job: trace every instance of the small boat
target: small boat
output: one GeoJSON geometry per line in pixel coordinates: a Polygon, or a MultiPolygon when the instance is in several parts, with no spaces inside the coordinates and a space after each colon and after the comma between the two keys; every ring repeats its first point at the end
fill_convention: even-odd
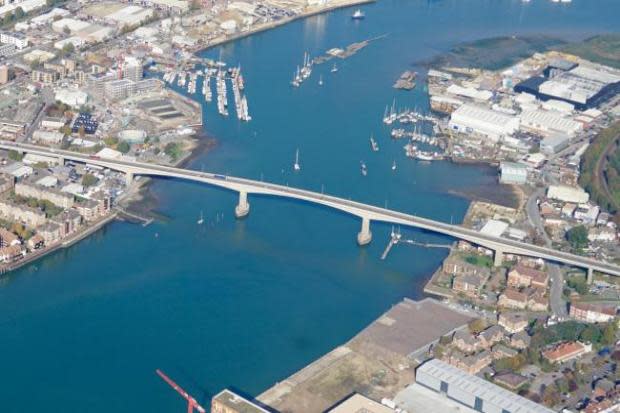
{"type": "Polygon", "coordinates": [[[296,152],[295,162],[293,168],[296,171],[300,171],[301,167],[300,168],[299,157],[299,149],[297,149],[296,152]]]}
{"type": "Polygon", "coordinates": [[[318,83],[320,87],[321,85],[322,87],[323,83],[322,76],[321,75],[318,83]]]}
{"type": "Polygon", "coordinates": [[[360,20],[365,18],[365,14],[359,9],[357,9],[353,14],[351,17],[355,20],[360,20]]]}
{"type": "Polygon", "coordinates": [[[361,173],[363,176],[367,176],[367,168],[366,164],[362,161],[360,161],[361,173]]]}
{"type": "Polygon", "coordinates": [[[371,134],[370,140],[372,151],[377,152],[379,151],[379,147],[376,141],[375,141],[373,136],[371,134]]]}
{"type": "Polygon", "coordinates": [[[202,225],[204,222],[203,216],[203,212],[201,210],[200,215],[200,216],[198,220],[197,219],[197,224],[200,225],[202,225]]]}
{"type": "Polygon", "coordinates": [[[394,171],[397,169],[396,163],[394,160],[391,168],[393,172],[394,171]]]}
{"type": "Polygon", "coordinates": [[[334,73],[338,71],[338,68],[336,64],[334,62],[333,68],[332,66],[331,72],[334,73]]]}

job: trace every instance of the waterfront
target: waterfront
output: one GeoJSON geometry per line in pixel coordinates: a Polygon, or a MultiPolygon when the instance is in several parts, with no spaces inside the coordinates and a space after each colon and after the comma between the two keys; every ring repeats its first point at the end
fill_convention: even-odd
{"type": "MultiPolygon", "coordinates": [[[[374,241],[369,248],[360,249],[354,244],[359,221],[329,210],[278,199],[250,198],[252,209],[248,219],[237,223],[232,219],[236,195],[189,183],[158,181],[153,187],[161,211],[171,219],[145,228],[116,222],[90,239],[9,276],[0,290],[1,360],[6,372],[0,396],[5,411],[22,411],[26,399],[31,410],[66,411],[69,405],[89,412],[137,410],[180,411],[184,403],[154,375],[159,366],[200,399],[229,385],[254,395],[344,341],[403,296],[418,297],[424,281],[433,271],[446,252],[397,246],[386,263],[379,260],[390,228],[373,225],[374,241]],[[198,228],[196,220],[203,209],[207,225],[198,228]],[[223,223],[214,217],[224,213],[223,223]]],[[[235,119],[219,119],[214,104],[205,111],[206,130],[220,141],[209,156],[195,158],[192,167],[289,184],[317,190],[324,184],[327,192],[397,209],[448,221],[462,218],[467,202],[446,193],[495,182],[494,172],[484,169],[440,163],[423,165],[405,159],[400,142],[391,142],[381,124],[382,108],[396,95],[400,104],[423,106],[422,89],[395,94],[390,84],[408,63],[468,38],[544,30],[576,35],[612,28],[617,4],[590,6],[581,0],[562,10],[546,2],[524,5],[517,1],[411,2],[388,1],[368,6],[365,22],[350,22],[350,9],[317,16],[223,46],[222,59],[243,65],[253,122],[237,126],[235,119]],[[326,84],[319,89],[317,73],[298,90],[288,86],[292,73],[306,49],[313,54],[384,33],[389,25],[390,35],[342,63],[340,72],[330,77],[328,66],[320,67],[326,84]],[[300,149],[302,170],[297,176],[291,172],[296,147],[300,149]],[[373,131],[382,150],[373,155],[367,140],[373,131]],[[438,22],[455,30],[431,36],[438,22]],[[367,162],[370,174],[364,179],[359,172],[359,160],[367,162]],[[486,6],[479,16],[470,8],[477,3],[486,6]],[[389,168],[395,158],[399,166],[395,175],[389,168]],[[412,53],[402,53],[405,44],[412,53]]],[[[424,235],[424,239],[446,241],[439,237],[424,235]]],[[[219,56],[217,49],[206,54],[219,56]]]]}

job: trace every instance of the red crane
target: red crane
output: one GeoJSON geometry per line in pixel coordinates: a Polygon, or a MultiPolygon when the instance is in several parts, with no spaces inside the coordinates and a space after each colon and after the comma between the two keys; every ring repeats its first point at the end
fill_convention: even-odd
{"type": "Polygon", "coordinates": [[[206,413],[206,410],[190,395],[185,391],[164,373],[161,370],[157,369],[156,372],[159,376],[175,390],[183,397],[187,400],[188,404],[187,413],[193,413],[195,407],[198,412],[202,413],[206,413]]]}

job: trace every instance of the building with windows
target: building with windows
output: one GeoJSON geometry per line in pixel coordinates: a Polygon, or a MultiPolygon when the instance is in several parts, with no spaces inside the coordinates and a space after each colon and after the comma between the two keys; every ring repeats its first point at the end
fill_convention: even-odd
{"type": "Polygon", "coordinates": [[[582,321],[591,323],[608,322],[614,319],[617,313],[617,306],[613,304],[584,303],[578,302],[571,302],[569,314],[573,318],[582,321]]]}
{"type": "Polygon", "coordinates": [[[524,413],[552,413],[552,410],[500,387],[481,378],[467,373],[440,360],[433,359],[421,365],[416,370],[416,383],[445,396],[479,412],[524,413]]]}
{"type": "Polygon", "coordinates": [[[7,220],[23,223],[28,226],[35,227],[43,224],[47,221],[45,213],[36,208],[33,208],[23,205],[16,204],[6,200],[0,200],[0,216],[7,220]]]}
{"type": "Polygon", "coordinates": [[[15,194],[20,196],[33,198],[48,201],[61,208],[69,208],[73,205],[74,199],[73,195],[62,191],[36,184],[27,182],[19,182],[15,184],[15,194]]]}
{"type": "Polygon", "coordinates": [[[28,39],[25,35],[21,33],[11,32],[0,32],[0,43],[5,44],[11,44],[15,46],[19,50],[23,49],[27,47],[29,43],[28,39]]]}

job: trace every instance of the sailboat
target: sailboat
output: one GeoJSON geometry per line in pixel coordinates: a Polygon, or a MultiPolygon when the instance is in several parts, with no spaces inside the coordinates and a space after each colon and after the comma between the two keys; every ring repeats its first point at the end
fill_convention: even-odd
{"type": "Polygon", "coordinates": [[[299,149],[297,149],[296,152],[295,162],[293,167],[295,171],[300,171],[301,167],[300,168],[299,157],[299,149]]]}
{"type": "Polygon", "coordinates": [[[394,160],[391,168],[393,172],[394,171],[397,169],[396,163],[394,160]]]}
{"type": "Polygon", "coordinates": [[[361,173],[364,176],[368,175],[367,174],[367,168],[366,164],[362,161],[360,161],[361,173]]]}
{"type": "Polygon", "coordinates": [[[323,85],[322,75],[321,75],[318,83],[320,87],[321,86],[323,85]]]}
{"type": "Polygon", "coordinates": [[[197,223],[198,225],[202,225],[204,222],[203,213],[201,209],[199,220],[198,218],[197,223]]]}
{"type": "Polygon", "coordinates": [[[331,72],[334,73],[338,71],[337,65],[334,62],[333,68],[332,66],[331,72]]]}
{"type": "Polygon", "coordinates": [[[371,133],[370,139],[371,147],[372,151],[376,152],[379,151],[379,147],[372,134],[371,133]]]}

